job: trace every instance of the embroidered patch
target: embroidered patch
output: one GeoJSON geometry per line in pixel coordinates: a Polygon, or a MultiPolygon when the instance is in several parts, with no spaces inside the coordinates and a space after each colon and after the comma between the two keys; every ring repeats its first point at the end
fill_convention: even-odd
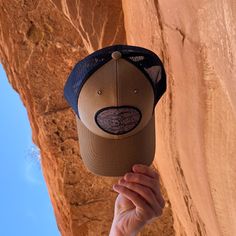
{"type": "Polygon", "coordinates": [[[110,107],[104,108],[98,111],[95,116],[95,120],[99,127],[106,132],[117,135],[124,134],[129,132],[135,128],[139,123],[141,119],[141,114],[140,110],[134,107],[128,106],[124,106],[120,107],[110,107]]]}

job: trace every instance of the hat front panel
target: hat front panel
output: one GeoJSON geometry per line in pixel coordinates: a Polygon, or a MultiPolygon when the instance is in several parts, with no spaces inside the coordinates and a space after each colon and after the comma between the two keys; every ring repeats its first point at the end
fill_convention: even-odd
{"type": "Polygon", "coordinates": [[[152,117],[154,98],[154,93],[151,84],[143,73],[136,66],[121,58],[122,59],[114,60],[113,59],[101,67],[88,78],[81,90],[78,100],[78,108],[81,120],[88,129],[95,134],[105,138],[114,139],[120,139],[131,136],[141,131],[145,127],[152,117]],[[104,117],[104,122],[101,121],[100,117],[104,117]]]}

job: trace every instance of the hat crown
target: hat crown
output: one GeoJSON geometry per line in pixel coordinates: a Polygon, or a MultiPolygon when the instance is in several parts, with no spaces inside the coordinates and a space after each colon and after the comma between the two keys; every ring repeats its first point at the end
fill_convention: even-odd
{"type": "MultiPolygon", "coordinates": [[[[166,90],[166,76],[164,68],[161,61],[157,55],[153,52],[145,48],[140,47],[136,46],[126,45],[113,45],[98,50],[94,52],[78,62],[74,67],[69,76],[65,84],[64,89],[64,96],[69,104],[73,109],[80,119],[80,113],[78,109],[78,98],[82,89],[83,85],[92,73],[97,70],[103,65],[109,62],[110,60],[119,57],[117,56],[120,52],[122,54],[122,58],[127,60],[133,64],[141,71],[146,74],[148,79],[152,85],[155,96],[154,107],[158,101],[166,90]],[[113,53],[114,58],[112,56],[113,53]]],[[[121,58],[116,59],[119,61],[121,58]]]]}

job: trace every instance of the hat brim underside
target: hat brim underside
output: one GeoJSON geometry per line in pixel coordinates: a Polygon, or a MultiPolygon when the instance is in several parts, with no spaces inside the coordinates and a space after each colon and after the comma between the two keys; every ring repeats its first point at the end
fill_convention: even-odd
{"type": "Polygon", "coordinates": [[[88,170],[96,175],[105,176],[122,176],[126,173],[132,171],[132,166],[135,164],[142,164],[150,166],[153,161],[155,153],[155,112],[152,117],[148,123],[141,131],[134,135],[123,139],[109,139],[101,137],[93,133],[82,123],[80,119],[76,116],[78,136],[79,141],[80,151],[81,157],[84,163],[88,170]]]}

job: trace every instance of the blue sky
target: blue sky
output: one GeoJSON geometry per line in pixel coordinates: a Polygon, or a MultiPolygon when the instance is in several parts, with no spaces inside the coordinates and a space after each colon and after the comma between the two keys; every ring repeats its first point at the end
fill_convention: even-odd
{"type": "Polygon", "coordinates": [[[13,89],[9,83],[3,68],[0,63],[0,105],[1,109],[0,114],[0,198],[0,236],[59,236],[60,234],[56,224],[54,213],[44,179],[41,171],[40,162],[40,153],[38,147],[33,144],[31,129],[26,110],[18,94],[13,89]]]}

